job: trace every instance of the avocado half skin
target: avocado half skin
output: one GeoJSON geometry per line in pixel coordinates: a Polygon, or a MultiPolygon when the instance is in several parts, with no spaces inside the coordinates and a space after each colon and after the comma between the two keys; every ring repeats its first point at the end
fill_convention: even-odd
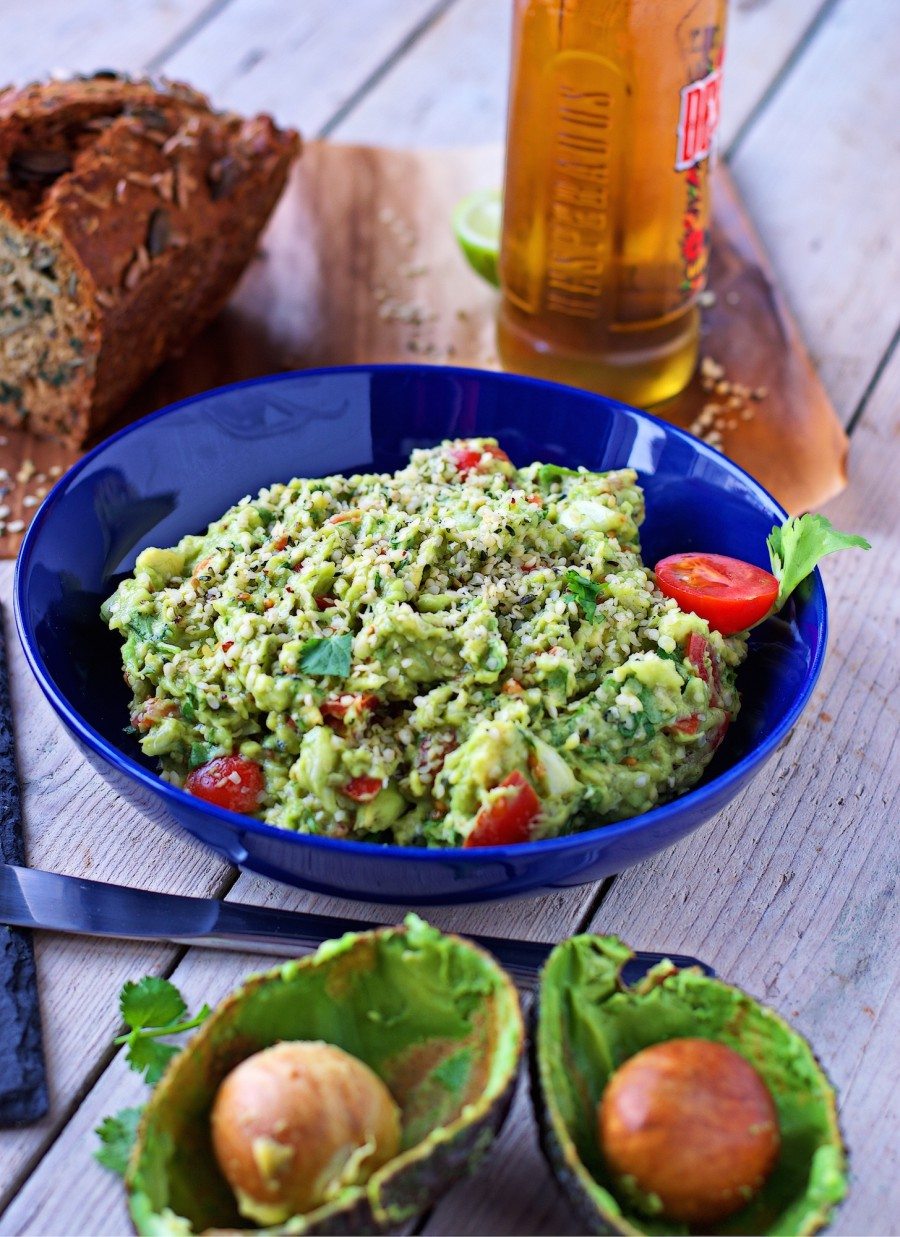
{"type": "Polygon", "coordinates": [[[477,1166],[502,1125],[511,1102],[523,1050],[524,1030],[517,989],[491,956],[458,937],[443,934],[411,915],[403,927],[351,934],[325,944],[315,954],[251,977],[215,1009],[181,1054],[174,1058],[145,1109],[126,1179],[132,1221],[139,1235],[166,1237],[211,1231],[304,1234],[378,1234],[395,1230],[430,1206],[454,1182],[477,1166]],[[336,1197],[308,1213],[269,1228],[258,1228],[239,1215],[230,1189],[219,1170],[212,1148],[209,1115],[219,1083],[242,1060],[272,1043],[292,1039],[324,1040],[338,1045],[370,1065],[385,1082],[401,1108],[401,1152],[362,1185],[344,1187],[336,1197]]]}
{"type": "Polygon", "coordinates": [[[683,1036],[708,1037],[737,1050],[757,1069],[775,1099],[782,1137],[782,1150],[772,1175],[752,1202],[715,1227],[722,1235],[759,1234],[798,1237],[821,1230],[847,1191],[847,1160],[838,1123],[836,1093],[806,1040],[773,1011],[739,989],[704,975],[697,967],[680,970],[667,960],[652,968],[642,980],[628,988],[621,980],[621,970],[635,955],[619,938],[581,935],[560,943],[549,957],[542,972],[538,998],[532,1011],[529,1074],[542,1151],[562,1190],[588,1233],[629,1235],[678,1235],[707,1231],[639,1213],[617,1194],[616,1185],[605,1169],[597,1135],[596,1105],[612,1073],[631,1056],[652,1044],[683,1036]]]}

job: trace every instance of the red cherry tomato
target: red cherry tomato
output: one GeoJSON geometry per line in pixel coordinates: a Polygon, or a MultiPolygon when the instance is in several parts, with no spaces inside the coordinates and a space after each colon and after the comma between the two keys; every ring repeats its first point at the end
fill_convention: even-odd
{"type": "Polygon", "coordinates": [[[480,811],[476,817],[475,826],[464,842],[464,848],[512,844],[529,841],[530,835],[530,825],[541,809],[540,800],[531,785],[520,772],[514,771],[500,783],[501,787],[513,788],[513,793],[500,798],[480,811]]]}
{"type": "Polygon", "coordinates": [[[323,702],[319,709],[323,716],[342,721],[350,709],[355,707],[357,713],[374,709],[378,702],[377,695],[367,693],[360,695],[350,695],[329,699],[323,702]]]}
{"type": "Polygon", "coordinates": [[[483,456],[487,455],[499,460],[508,462],[510,457],[497,445],[488,445],[482,449],[470,447],[464,439],[450,448],[450,457],[460,473],[464,475],[477,468],[483,456]]]}
{"type": "Polygon", "coordinates": [[[185,789],[194,796],[234,812],[245,814],[253,812],[261,800],[265,786],[262,768],[256,763],[237,754],[215,758],[192,771],[185,782],[185,789]]]}
{"type": "Polygon", "coordinates": [[[655,568],[658,586],[663,593],[677,601],[682,609],[697,614],[708,621],[712,628],[727,636],[746,629],[766,616],[777,598],[779,585],[774,575],[753,565],[731,557],[710,553],[683,553],[670,556],[660,561],[655,568]]]}
{"type": "Polygon", "coordinates": [[[342,789],[342,793],[356,802],[365,803],[372,801],[380,791],[383,785],[382,780],[364,775],[352,779],[342,789]]]}

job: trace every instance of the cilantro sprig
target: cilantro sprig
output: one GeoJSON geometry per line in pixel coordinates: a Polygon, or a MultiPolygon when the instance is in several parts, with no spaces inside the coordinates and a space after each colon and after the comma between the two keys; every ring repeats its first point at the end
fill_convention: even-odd
{"type": "Polygon", "coordinates": [[[606,590],[606,586],[597,583],[573,569],[568,569],[565,574],[565,581],[567,588],[563,598],[574,600],[580,608],[589,622],[594,622],[598,600],[606,590]]]}
{"type": "Polygon", "coordinates": [[[307,674],[315,676],[327,676],[346,677],[350,671],[352,660],[352,635],[347,634],[338,636],[309,638],[302,647],[299,661],[300,669],[307,674]]]}
{"type": "MultiPolygon", "coordinates": [[[[178,1046],[159,1042],[162,1038],[183,1033],[200,1025],[212,1011],[206,1003],[194,1017],[188,1016],[188,1008],[178,988],[168,980],[154,976],[146,976],[137,982],[127,981],[120,992],[119,1007],[124,1022],[129,1029],[113,1041],[115,1046],[126,1046],[125,1059],[130,1067],[142,1075],[148,1085],[153,1086],[158,1082],[170,1060],[181,1050],[178,1046]]],[[[124,1176],[143,1110],[139,1107],[128,1107],[113,1116],[105,1118],[95,1130],[102,1146],[95,1152],[95,1159],[102,1165],[118,1175],[124,1176]]]]}
{"type": "Polygon", "coordinates": [[[198,1026],[211,1012],[205,1004],[195,1016],[189,1018],[186,1004],[177,987],[167,980],[153,976],[147,976],[137,982],[128,981],[123,987],[119,999],[122,1018],[130,1030],[114,1039],[116,1046],[126,1046],[126,1059],[129,1065],[144,1076],[146,1082],[151,1086],[158,1082],[171,1058],[179,1051],[179,1047],[158,1042],[161,1038],[182,1033],[198,1026]]]}
{"type": "Polygon", "coordinates": [[[779,610],[786,602],[794,590],[815,568],[820,560],[827,555],[845,548],[871,549],[870,543],[862,536],[840,533],[825,516],[818,514],[806,514],[789,518],[780,526],[775,526],[767,539],[773,574],[779,582],[779,590],[774,609],[779,610]]]}
{"type": "Polygon", "coordinates": [[[143,1111],[142,1107],[130,1107],[121,1110],[117,1115],[104,1118],[95,1131],[102,1145],[94,1154],[95,1161],[119,1176],[125,1175],[143,1111]]]}

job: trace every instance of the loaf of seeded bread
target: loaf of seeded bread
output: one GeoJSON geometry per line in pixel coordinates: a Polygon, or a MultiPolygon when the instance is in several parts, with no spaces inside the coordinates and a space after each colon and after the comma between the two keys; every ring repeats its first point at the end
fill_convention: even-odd
{"type": "Polygon", "coordinates": [[[255,250],[257,239],[278,198],[300,143],[296,132],[279,130],[267,115],[249,119],[212,110],[207,98],[185,85],[103,74],[0,91],[0,422],[81,444],[162,360],[178,352],[221,308],[255,250]]]}

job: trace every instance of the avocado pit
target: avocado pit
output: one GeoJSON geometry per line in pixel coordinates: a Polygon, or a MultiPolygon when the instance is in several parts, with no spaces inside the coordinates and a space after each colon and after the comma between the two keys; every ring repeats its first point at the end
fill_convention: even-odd
{"type": "Polygon", "coordinates": [[[241,1214],[262,1225],[279,1224],[291,1216],[305,1213],[328,1201],[344,1187],[366,1183],[372,1173],[396,1155],[400,1144],[400,1110],[384,1083],[367,1065],[335,1045],[319,1042],[283,1042],[256,1053],[241,1062],[221,1083],[211,1111],[212,1142],[217,1161],[234,1194],[241,1214]]]}
{"type": "Polygon", "coordinates": [[[621,1190],[641,1212],[689,1224],[711,1225],[739,1211],[759,1192],[775,1166],[781,1145],[776,1107],[759,1074],[738,1052],[718,1042],[697,1038],[677,1038],[652,1045],[631,1057],[613,1074],[598,1105],[598,1129],[602,1153],[621,1190]]]}

